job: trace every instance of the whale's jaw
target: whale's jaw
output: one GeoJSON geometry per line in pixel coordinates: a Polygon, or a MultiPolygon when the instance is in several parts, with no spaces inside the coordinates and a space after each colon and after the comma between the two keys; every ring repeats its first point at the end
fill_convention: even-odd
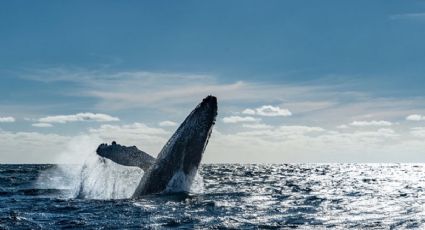
{"type": "Polygon", "coordinates": [[[217,99],[213,96],[208,96],[192,111],[169,140],[160,152],[156,161],[143,176],[132,198],[137,198],[144,195],[161,193],[166,190],[167,186],[177,173],[183,173],[189,183],[190,183],[198,168],[202,158],[203,153],[207,145],[215,120],[217,113],[217,99]]]}

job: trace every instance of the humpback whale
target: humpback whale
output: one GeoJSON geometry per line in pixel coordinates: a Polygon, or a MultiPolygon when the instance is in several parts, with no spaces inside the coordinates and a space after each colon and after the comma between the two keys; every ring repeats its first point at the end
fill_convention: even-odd
{"type": "Polygon", "coordinates": [[[217,101],[216,97],[210,95],[203,99],[201,103],[191,112],[164,146],[158,155],[157,159],[142,151],[138,150],[135,146],[129,147],[123,146],[112,142],[113,145],[101,144],[96,151],[99,156],[107,158],[119,164],[127,166],[136,166],[142,168],[145,172],[138,185],[132,197],[133,198],[138,198],[145,195],[163,193],[175,177],[183,176],[186,183],[191,184],[197,171],[202,158],[203,153],[208,143],[217,114],[217,101]]]}
{"type": "Polygon", "coordinates": [[[192,111],[168,141],[159,154],[155,162],[144,174],[135,192],[132,197],[137,198],[144,195],[159,193],[163,192],[176,174],[181,173],[191,182],[196,173],[202,158],[203,153],[208,143],[210,137],[217,113],[217,99],[213,96],[208,96],[192,111]]]}

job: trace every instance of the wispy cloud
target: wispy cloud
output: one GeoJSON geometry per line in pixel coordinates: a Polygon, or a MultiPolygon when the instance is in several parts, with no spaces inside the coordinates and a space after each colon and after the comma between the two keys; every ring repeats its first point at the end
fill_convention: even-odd
{"type": "Polygon", "coordinates": [[[387,121],[383,120],[374,120],[370,121],[354,121],[351,123],[349,124],[352,126],[362,127],[371,126],[391,126],[393,125],[392,122],[387,121]]]}
{"type": "MultiPolygon", "coordinates": [[[[425,154],[425,127],[417,127],[404,130],[396,130],[388,128],[379,128],[375,130],[346,130],[342,132],[317,126],[297,125],[282,125],[276,126],[259,123],[243,123],[244,129],[224,133],[215,128],[207,151],[204,155],[204,162],[235,162],[242,163],[262,162],[267,163],[288,162],[375,162],[410,161],[416,157],[425,154]],[[403,152],[403,159],[398,157],[400,152],[403,152]]],[[[0,144],[4,150],[0,152],[0,158],[5,162],[11,163],[16,162],[38,163],[55,162],[59,153],[64,152],[63,147],[69,145],[73,148],[77,148],[81,143],[73,141],[73,137],[50,133],[46,134],[34,132],[10,132],[0,130],[0,144]]],[[[134,145],[155,156],[160,150],[172,133],[164,129],[150,126],[142,123],[130,123],[132,124],[117,125],[103,124],[96,128],[91,128],[80,134],[91,142],[89,151],[94,151],[96,146],[102,142],[110,142],[114,140],[122,144],[130,146],[134,145]]],[[[79,162],[84,159],[74,159],[72,150],[67,157],[75,162],[79,162]]]]}
{"type": "Polygon", "coordinates": [[[410,132],[413,136],[421,138],[425,138],[425,127],[414,127],[413,129],[412,127],[410,132]]]}
{"type": "Polygon", "coordinates": [[[174,127],[178,125],[177,123],[173,121],[170,121],[166,120],[168,121],[163,121],[159,122],[159,126],[162,127],[174,127]]]}
{"type": "Polygon", "coordinates": [[[262,119],[252,117],[250,116],[228,116],[230,117],[225,117],[222,119],[224,123],[240,123],[253,122],[257,122],[261,120],[262,119]]]}
{"type": "Polygon", "coordinates": [[[33,123],[32,125],[33,127],[48,128],[53,127],[53,125],[49,123],[33,123]]]}
{"type": "Polygon", "coordinates": [[[0,117],[0,123],[12,123],[16,121],[17,120],[13,117],[9,116],[5,117],[0,117]]]}
{"type": "Polygon", "coordinates": [[[408,136],[402,137],[400,133],[392,129],[386,128],[380,128],[377,130],[353,130],[342,132],[326,129],[321,127],[297,125],[299,126],[279,126],[257,130],[257,129],[229,133],[213,132],[211,144],[205,156],[208,161],[217,162],[217,159],[227,159],[227,162],[241,162],[249,163],[250,161],[267,163],[280,162],[391,162],[396,160],[406,162],[410,161],[416,157],[418,153],[425,153],[423,149],[425,143],[417,141],[410,140],[408,136]],[[403,148],[405,154],[402,160],[397,155],[403,148]],[[235,154],[225,154],[231,152],[235,154]]]}
{"type": "Polygon", "coordinates": [[[273,126],[261,123],[255,123],[251,124],[247,123],[249,124],[242,124],[242,127],[253,129],[269,129],[273,128],[273,126]]]}
{"type": "Polygon", "coordinates": [[[139,71],[117,72],[94,71],[79,69],[71,69],[56,68],[37,71],[32,70],[31,74],[20,76],[23,78],[48,83],[60,81],[65,82],[73,82],[76,86],[72,91],[62,92],[69,96],[83,96],[97,99],[96,108],[107,110],[148,107],[162,108],[166,107],[179,105],[187,103],[192,103],[209,94],[213,94],[219,98],[220,102],[261,102],[282,101],[283,97],[289,99],[295,96],[307,94],[309,92],[316,92],[318,99],[320,92],[324,93],[328,91],[329,86],[314,86],[277,85],[258,82],[237,81],[224,83],[219,81],[214,75],[204,74],[167,73],[139,71]]]}
{"type": "Polygon", "coordinates": [[[170,132],[161,128],[157,128],[149,126],[143,123],[139,123],[135,123],[122,125],[116,125],[104,124],[97,128],[90,128],[88,132],[90,135],[94,135],[107,142],[117,141],[117,142],[122,144],[131,146],[136,145],[142,150],[147,152],[155,156],[159,151],[165,143],[171,134],[170,132]]]}
{"type": "MultiPolygon", "coordinates": [[[[176,111],[188,111],[207,94],[217,95],[219,102],[219,118],[223,121],[217,123],[205,157],[206,162],[242,162],[273,162],[296,161],[303,162],[346,161],[372,161],[379,159],[398,160],[396,153],[407,150],[413,152],[410,159],[423,153],[425,147],[421,129],[410,129],[405,123],[406,114],[423,114],[425,104],[423,98],[402,98],[379,97],[370,92],[350,91],[335,85],[301,85],[273,84],[245,81],[223,82],[211,75],[195,75],[156,73],[138,71],[132,72],[109,73],[82,71],[72,74],[68,71],[58,72],[61,77],[33,78],[31,80],[44,81],[47,85],[53,81],[69,81],[78,86],[71,91],[65,92],[68,96],[89,97],[94,104],[95,111],[116,111],[117,118],[106,114],[107,118],[94,117],[75,114],[42,117],[47,120],[31,120],[32,122],[63,123],[82,120],[113,121],[125,114],[126,119],[129,110],[137,112],[148,110],[148,114],[158,114],[168,112],[167,116],[158,116],[150,119],[149,124],[158,124],[154,127],[141,123],[122,125],[105,124],[89,129],[86,134],[109,142],[114,140],[126,145],[136,145],[147,152],[156,154],[170,136],[169,129],[161,127],[177,125],[171,121],[181,120],[184,114],[173,117],[176,111]],[[287,119],[276,119],[270,118],[288,116],[293,113],[297,115],[287,119]],[[336,128],[339,124],[346,124],[340,127],[336,128]]],[[[35,140],[48,140],[40,134],[34,134],[35,140]]],[[[129,119],[143,121],[146,117],[137,116],[129,119]]],[[[35,150],[36,141],[30,143],[35,150]]],[[[25,138],[33,138],[28,133],[25,138]]],[[[41,156],[43,148],[38,151],[41,156]]],[[[57,139],[68,139],[62,136],[57,139]]],[[[98,125],[93,122],[90,126],[98,125]]]]}
{"type": "Polygon", "coordinates": [[[268,105],[264,105],[255,109],[246,109],[241,113],[249,115],[270,116],[270,117],[277,116],[290,116],[293,114],[287,109],[281,108],[277,106],[268,105]]]}
{"type": "MultiPolygon", "coordinates": [[[[58,68],[31,72],[32,74],[21,77],[44,82],[53,82],[57,81],[72,82],[76,87],[71,91],[62,92],[67,96],[86,97],[94,99],[94,108],[101,111],[106,111],[142,108],[147,109],[156,109],[164,111],[181,111],[182,106],[195,104],[209,93],[218,97],[222,114],[233,111],[228,110],[227,105],[248,105],[261,104],[269,106],[273,104],[272,108],[264,107],[260,113],[264,115],[289,115],[293,111],[303,117],[307,114],[314,113],[314,119],[322,118],[326,119],[331,115],[335,122],[348,122],[344,119],[356,119],[365,114],[372,114],[378,119],[387,119],[396,117],[411,111],[416,111],[425,104],[423,98],[393,98],[377,97],[366,92],[347,90],[347,86],[339,84],[275,84],[247,81],[221,82],[212,74],[163,73],[159,72],[135,71],[113,72],[58,68]],[[283,108],[282,104],[292,109],[283,108]],[[352,117],[347,117],[348,113],[352,117]]],[[[257,108],[244,111],[258,114],[257,108]]]]}
{"type": "Polygon", "coordinates": [[[61,115],[49,116],[41,118],[38,121],[41,123],[64,123],[82,121],[88,121],[105,122],[118,121],[121,119],[106,114],[96,113],[76,113],[78,114],[66,115],[61,115]]]}
{"type": "Polygon", "coordinates": [[[19,132],[1,131],[0,129],[0,146],[2,146],[2,151],[0,151],[0,158],[3,163],[42,163],[51,162],[56,163],[55,161],[56,157],[71,138],[71,137],[51,133],[47,134],[44,134],[36,132],[19,132]]]}
{"type": "Polygon", "coordinates": [[[425,20],[425,12],[420,12],[416,13],[411,13],[395,14],[390,16],[389,19],[394,20],[403,20],[410,19],[425,20]]]}

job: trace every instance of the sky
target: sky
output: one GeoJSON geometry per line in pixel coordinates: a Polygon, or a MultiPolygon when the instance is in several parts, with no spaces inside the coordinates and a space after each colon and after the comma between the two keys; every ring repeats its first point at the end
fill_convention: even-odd
{"type": "Polygon", "coordinates": [[[155,156],[191,110],[209,93],[218,97],[219,109],[216,125],[203,159],[203,163],[380,162],[425,162],[425,1],[383,1],[279,1],[219,1],[26,1],[0,1],[0,146],[0,163],[79,163],[84,160],[80,152],[93,151],[99,143],[115,141],[127,145],[133,145],[155,156]]]}

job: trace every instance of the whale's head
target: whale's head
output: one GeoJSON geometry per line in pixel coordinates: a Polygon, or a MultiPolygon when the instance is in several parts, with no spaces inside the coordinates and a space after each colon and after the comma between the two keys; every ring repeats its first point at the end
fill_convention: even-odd
{"type": "Polygon", "coordinates": [[[157,193],[164,191],[172,180],[178,175],[184,174],[185,181],[190,184],[198,168],[209,139],[217,114],[217,98],[213,96],[207,96],[186,118],[162,149],[158,156],[156,161],[144,175],[133,197],[137,197],[148,194],[157,193]]]}
{"type": "Polygon", "coordinates": [[[201,103],[189,114],[163,148],[158,157],[158,162],[168,161],[172,162],[176,170],[180,169],[184,171],[184,173],[188,174],[199,166],[204,151],[207,145],[217,114],[217,98],[210,95],[203,99],[201,103]]]}
{"type": "Polygon", "coordinates": [[[185,173],[189,173],[195,168],[197,169],[199,165],[204,151],[208,143],[209,138],[217,115],[217,98],[213,96],[207,96],[191,113],[185,120],[181,125],[177,131],[176,134],[181,130],[180,136],[179,140],[183,140],[185,147],[183,159],[183,170],[185,173]]]}

